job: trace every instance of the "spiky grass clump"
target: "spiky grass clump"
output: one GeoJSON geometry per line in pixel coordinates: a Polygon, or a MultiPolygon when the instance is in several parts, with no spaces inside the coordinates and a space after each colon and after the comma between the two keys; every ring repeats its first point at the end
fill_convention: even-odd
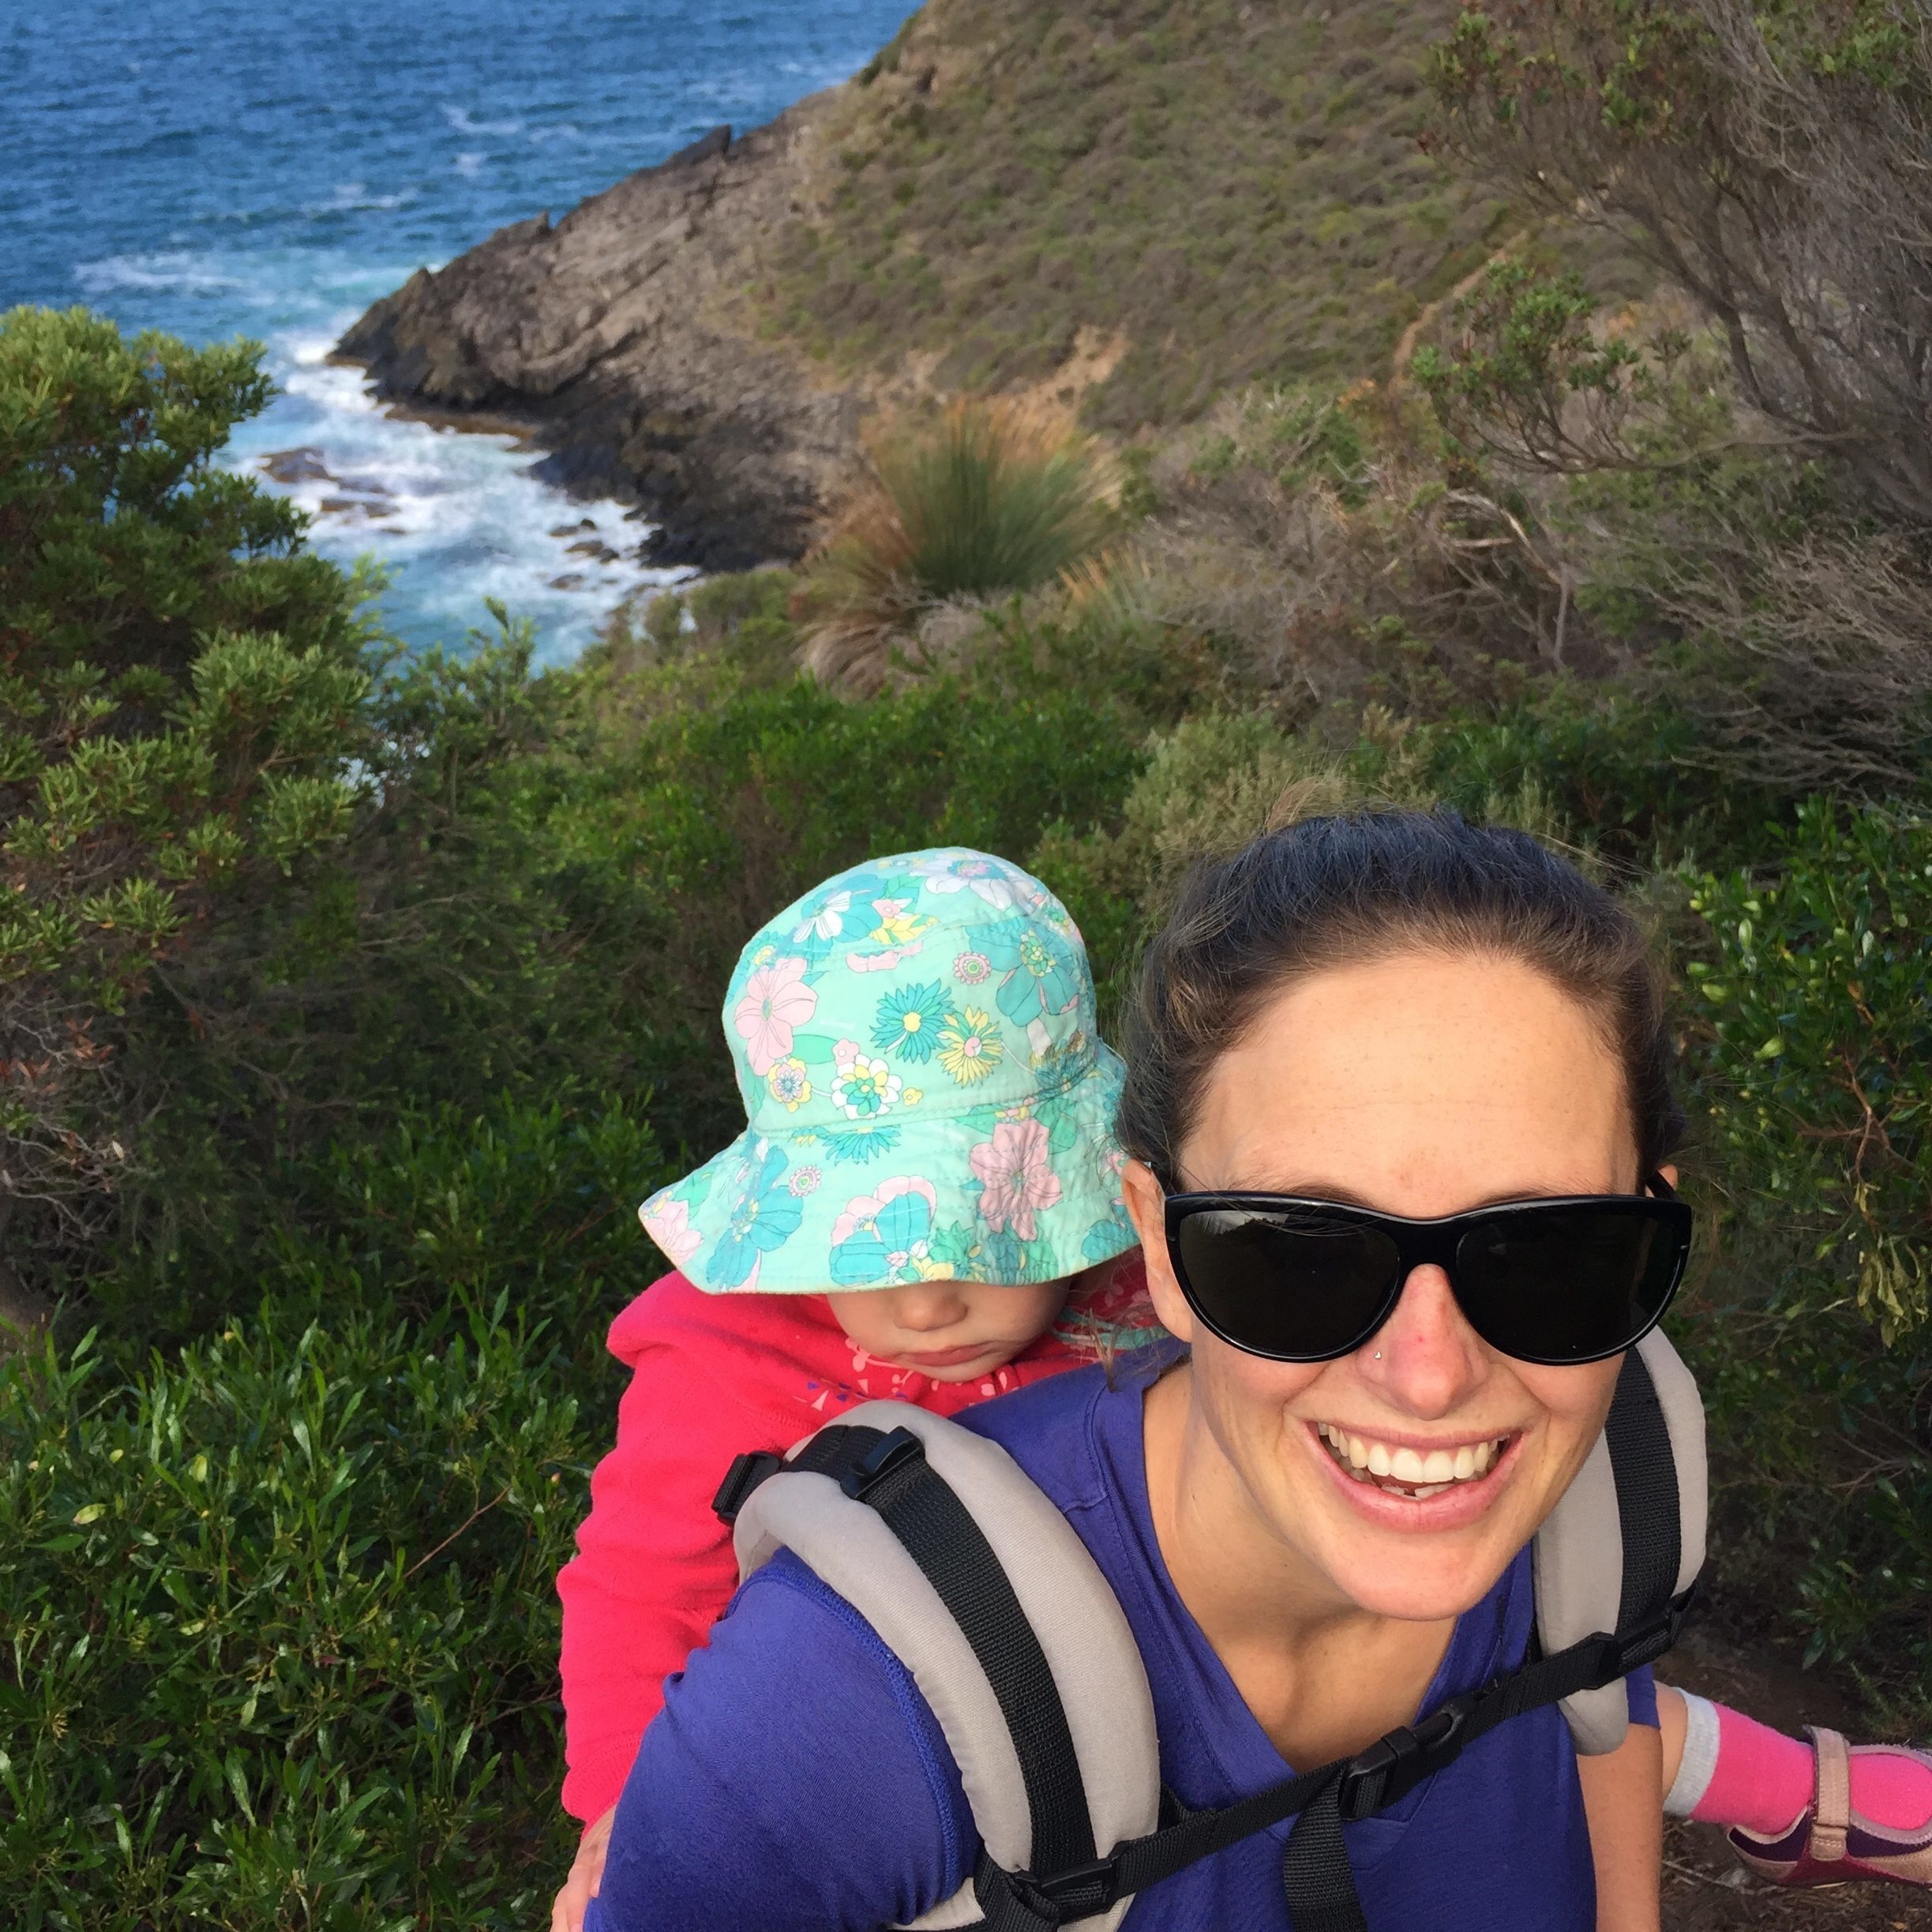
{"type": "Polygon", "coordinates": [[[820,677],[860,689],[876,689],[924,614],[939,605],[1034,589],[1094,554],[1114,525],[1105,468],[1088,440],[1052,418],[1012,402],[956,402],[935,431],[884,437],[872,452],[872,475],[839,520],[812,573],[816,612],[805,658],[820,677]]]}

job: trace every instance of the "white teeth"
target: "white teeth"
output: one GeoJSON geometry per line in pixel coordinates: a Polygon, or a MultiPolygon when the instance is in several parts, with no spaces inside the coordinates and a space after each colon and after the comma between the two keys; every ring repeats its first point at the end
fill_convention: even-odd
{"type": "Polygon", "coordinates": [[[1510,1439],[1504,1437],[1423,1454],[1407,1446],[1394,1447],[1343,1431],[1337,1424],[1318,1424],[1318,1431],[1337,1461],[1360,1480],[1382,1479],[1418,1500],[1438,1494],[1455,1484],[1484,1476],[1498,1461],[1510,1439]]]}

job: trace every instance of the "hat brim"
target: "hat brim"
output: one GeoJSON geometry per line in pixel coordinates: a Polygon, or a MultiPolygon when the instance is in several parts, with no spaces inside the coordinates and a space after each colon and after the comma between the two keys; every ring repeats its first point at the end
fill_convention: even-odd
{"type": "Polygon", "coordinates": [[[647,1200],[639,1211],[647,1231],[690,1281],[711,1292],[807,1293],[881,1288],[944,1277],[1011,1284],[1060,1279],[1131,1249],[1139,1240],[1121,1202],[1121,1156],[1112,1128],[1124,1069],[1114,1053],[1099,1045],[1090,1067],[1073,1081],[1022,1105],[925,1110],[916,1105],[842,1127],[747,1131],[712,1160],[647,1200]]]}

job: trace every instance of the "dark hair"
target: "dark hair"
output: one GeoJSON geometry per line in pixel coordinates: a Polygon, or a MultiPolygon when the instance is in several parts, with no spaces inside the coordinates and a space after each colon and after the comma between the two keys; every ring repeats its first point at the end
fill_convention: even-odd
{"type": "Polygon", "coordinates": [[[1324,970],[1419,951],[1497,955],[1535,968],[1591,1011],[1623,1068],[1641,1172],[1648,1176],[1681,1145],[1686,1121],[1672,1093],[1673,1049],[1665,1022],[1663,981],[1639,923],[1614,897],[1522,831],[1470,825],[1453,810],[1380,811],[1308,819],[1259,838],[1228,859],[1197,865],[1145,957],[1126,1028],[1127,1073],[1117,1121],[1121,1143],[1169,1187],[1177,1184],[1178,1150],[1191,1130],[1213,1065],[1244,1037],[1266,1000],[1290,983],[1324,970]]]}

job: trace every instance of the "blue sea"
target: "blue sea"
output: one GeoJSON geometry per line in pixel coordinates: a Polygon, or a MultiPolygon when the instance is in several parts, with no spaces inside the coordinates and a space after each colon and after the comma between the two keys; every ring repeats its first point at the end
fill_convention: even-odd
{"type": "Polygon", "coordinates": [[[569,502],[529,477],[536,453],[501,437],[454,433],[389,418],[367,396],[358,373],[325,361],[332,341],[366,306],[423,265],[437,266],[500,226],[547,208],[556,214],[724,122],[744,129],[863,66],[910,10],[908,0],[658,0],[647,6],[590,0],[403,0],[367,9],[316,0],[0,0],[0,305],[86,303],[132,330],[155,325],[199,343],[244,334],[264,342],[279,393],[266,414],[238,432],[228,456],[316,513],[312,542],[335,558],[375,553],[392,574],[381,609],[390,628],[412,643],[459,642],[493,595],[537,621],[544,662],[573,656],[626,591],[678,574],[646,570],[630,558],[641,531],[615,502],[569,502]]]}

